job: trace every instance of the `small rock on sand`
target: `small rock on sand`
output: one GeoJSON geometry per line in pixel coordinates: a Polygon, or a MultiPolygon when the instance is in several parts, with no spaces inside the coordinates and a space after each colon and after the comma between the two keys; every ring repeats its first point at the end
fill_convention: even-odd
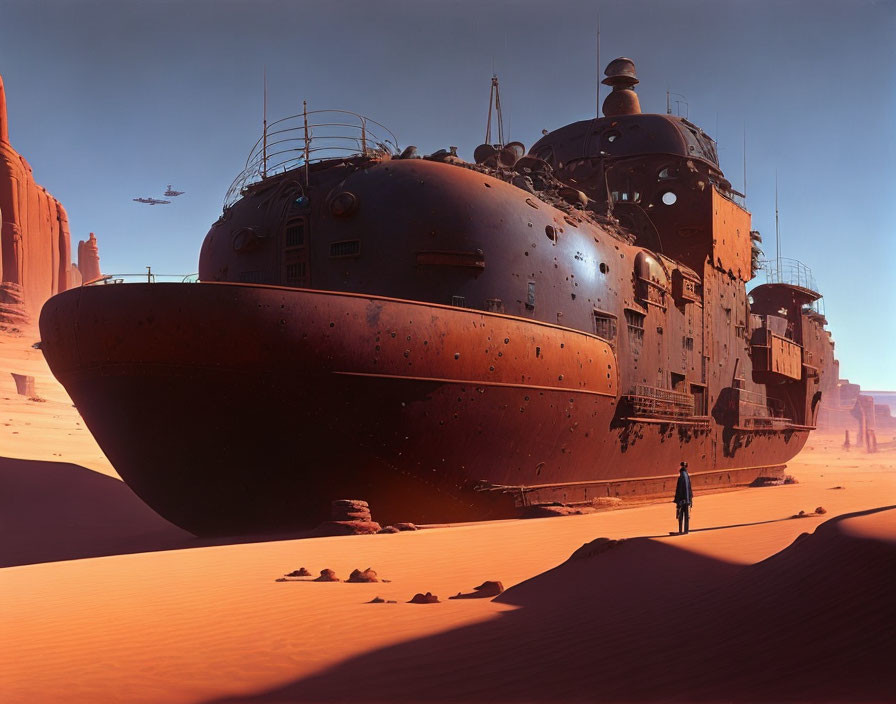
{"type": "Polygon", "coordinates": [[[395,526],[386,526],[377,531],[378,534],[385,534],[398,533],[401,531],[395,526]]]}
{"type": "Polygon", "coordinates": [[[753,480],[749,486],[753,487],[782,486],[785,482],[784,478],[761,476],[753,480]]]}
{"type": "Polygon", "coordinates": [[[340,581],[336,575],[334,570],[330,569],[322,569],[320,575],[312,581],[319,582],[336,582],[340,581]]]}
{"type": "Polygon", "coordinates": [[[375,582],[379,581],[376,572],[369,568],[365,569],[367,570],[361,571],[357,569],[353,570],[349,578],[345,581],[354,583],[375,582]]]}
{"type": "Polygon", "coordinates": [[[486,581],[478,586],[474,587],[474,591],[470,593],[459,593],[454,596],[448,598],[452,599],[463,599],[488,598],[496,596],[500,594],[504,591],[504,587],[500,581],[486,581]]]}
{"type": "Polygon", "coordinates": [[[371,515],[370,508],[367,502],[362,500],[346,499],[333,501],[331,504],[331,519],[334,521],[363,521],[367,522],[371,521],[371,515]]]}
{"type": "Polygon", "coordinates": [[[396,528],[400,531],[415,531],[419,529],[415,524],[407,522],[400,522],[392,525],[396,528]]]}
{"type": "Polygon", "coordinates": [[[284,576],[289,577],[304,577],[311,576],[311,574],[305,567],[301,567],[301,568],[290,573],[284,576]]]}
{"type": "Polygon", "coordinates": [[[346,520],[344,521],[330,521],[322,523],[314,530],[313,535],[317,537],[324,537],[352,535],[376,534],[381,528],[380,524],[372,521],[354,520],[346,520]]]}
{"type": "Polygon", "coordinates": [[[817,514],[821,515],[822,514],[826,514],[827,512],[825,508],[821,506],[817,507],[816,507],[814,512],[817,514]]]}
{"type": "Polygon", "coordinates": [[[786,475],[784,479],[784,484],[795,484],[799,483],[798,479],[791,475],[786,475]]]}
{"type": "Polygon", "coordinates": [[[370,601],[366,603],[385,603],[384,599],[378,596],[374,598],[370,601]]]}
{"type": "Polygon", "coordinates": [[[414,595],[414,596],[408,603],[422,604],[426,604],[439,603],[438,597],[429,592],[424,593],[426,594],[418,593],[414,595]]]}

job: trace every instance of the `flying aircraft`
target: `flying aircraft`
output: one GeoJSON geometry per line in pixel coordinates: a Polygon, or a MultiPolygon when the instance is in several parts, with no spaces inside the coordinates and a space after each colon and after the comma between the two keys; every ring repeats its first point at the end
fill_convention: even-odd
{"type": "Polygon", "coordinates": [[[153,198],[134,198],[133,201],[145,204],[153,205],[162,204],[169,204],[172,202],[168,200],[157,199],[153,198]]]}
{"type": "Polygon", "coordinates": [[[163,193],[167,197],[175,197],[180,195],[184,193],[183,191],[179,191],[173,190],[171,184],[168,184],[167,190],[163,193]]]}

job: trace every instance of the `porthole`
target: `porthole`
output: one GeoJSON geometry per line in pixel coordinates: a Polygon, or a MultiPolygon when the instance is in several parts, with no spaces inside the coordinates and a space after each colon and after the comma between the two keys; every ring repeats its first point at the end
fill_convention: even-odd
{"type": "Polygon", "coordinates": [[[675,193],[671,191],[668,191],[662,194],[661,200],[665,205],[670,206],[676,203],[677,197],[675,193]]]}
{"type": "Polygon", "coordinates": [[[674,179],[678,177],[678,169],[673,167],[665,167],[659,172],[658,176],[658,180],[670,180],[674,179]]]}
{"type": "Polygon", "coordinates": [[[609,270],[608,264],[601,262],[599,266],[599,269],[602,274],[607,274],[609,270]]]}
{"type": "Polygon", "coordinates": [[[557,238],[557,234],[555,228],[550,225],[546,225],[545,230],[546,235],[552,242],[556,242],[557,238]]]}

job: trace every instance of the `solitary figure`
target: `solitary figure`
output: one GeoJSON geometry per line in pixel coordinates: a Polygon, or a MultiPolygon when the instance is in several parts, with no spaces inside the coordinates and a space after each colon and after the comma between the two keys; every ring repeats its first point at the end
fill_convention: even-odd
{"type": "Polygon", "coordinates": [[[678,479],[674,501],[676,505],[676,512],[679,528],[679,534],[687,534],[689,531],[689,515],[693,500],[693,494],[690,479],[687,470],[688,464],[684,460],[680,464],[680,474],[678,479]]]}

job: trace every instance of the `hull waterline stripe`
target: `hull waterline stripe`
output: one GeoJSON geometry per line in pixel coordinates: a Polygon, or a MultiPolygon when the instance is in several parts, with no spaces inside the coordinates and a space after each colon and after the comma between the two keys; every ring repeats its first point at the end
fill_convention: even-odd
{"type": "Polygon", "coordinates": [[[499,382],[471,380],[425,377],[342,371],[334,371],[333,374],[339,375],[388,379],[456,384],[510,388],[554,391],[602,396],[616,399],[615,394],[589,390],[564,387],[558,387],[531,385],[499,382]]]}

